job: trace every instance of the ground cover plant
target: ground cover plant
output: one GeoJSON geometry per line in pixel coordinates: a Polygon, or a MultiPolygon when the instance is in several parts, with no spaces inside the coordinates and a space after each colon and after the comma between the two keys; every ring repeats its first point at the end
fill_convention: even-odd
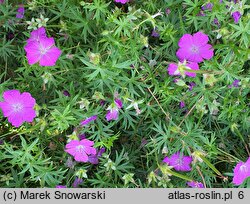
{"type": "Polygon", "coordinates": [[[0,7],[0,187],[56,187],[60,188],[83,187],[122,187],[141,188],[162,187],[166,188],[181,187],[206,188],[250,187],[250,48],[250,3],[246,0],[119,0],[36,0],[22,1],[0,0],[0,7]]]}

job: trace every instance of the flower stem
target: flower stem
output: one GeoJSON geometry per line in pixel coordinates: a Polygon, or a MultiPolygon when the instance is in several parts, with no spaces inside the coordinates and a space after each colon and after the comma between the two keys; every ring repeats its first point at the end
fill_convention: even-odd
{"type": "Polygon", "coordinates": [[[206,70],[195,70],[184,68],[183,69],[183,70],[191,73],[198,73],[207,74],[205,73],[210,74],[223,74],[224,72],[225,71],[220,71],[206,70]]]}

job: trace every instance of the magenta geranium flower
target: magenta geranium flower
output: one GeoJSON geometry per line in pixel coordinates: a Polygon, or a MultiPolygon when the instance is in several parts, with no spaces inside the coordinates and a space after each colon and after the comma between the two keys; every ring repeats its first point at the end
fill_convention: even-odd
{"type": "Polygon", "coordinates": [[[110,105],[107,109],[108,111],[106,115],[106,120],[108,121],[113,120],[117,120],[119,115],[119,109],[121,109],[123,104],[122,105],[122,101],[119,99],[115,99],[114,103],[110,105]]]}
{"type": "Polygon", "coordinates": [[[40,40],[40,38],[47,38],[46,33],[46,31],[44,27],[41,27],[36,30],[33,30],[31,33],[31,35],[29,39],[28,38],[27,43],[32,42],[39,42],[40,40]]]}
{"type": "Polygon", "coordinates": [[[47,38],[46,36],[45,29],[42,27],[32,32],[31,35],[30,39],[27,40],[27,44],[24,48],[26,52],[26,56],[28,60],[29,65],[32,65],[38,62],[39,62],[40,66],[53,66],[55,65],[57,60],[61,54],[61,50],[55,46],[55,42],[53,38],[47,38]]]}
{"type": "Polygon", "coordinates": [[[196,84],[195,82],[190,82],[188,86],[189,86],[189,91],[192,91],[193,87],[197,85],[196,84]]]}
{"type": "Polygon", "coordinates": [[[160,37],[160,35],[158,31],[157,27],[153,29],[151,33],[151,36],[156,38],[160,37]]]}
{"type": "Polygon", "coordinates": [[[234,80],[232,84],[228,86],[228,88],[237,87],[239,87],[240,80],[236,80],[238,79],[234,80]]]}
{"type": "Polygon", "coordinates": [[[96,154],[96,149],[93,147],[92,147],[94,144],[94,142],[87,139],[84,139],[80,141],[78,140],[73,140],[69,142],[66,146],[67,149],[65,151],[73,156],[76,161],[83,162],[87,162],[90,154],[91,155],[96,154]]]}
{"type": "Polygon", "coordinates": [[[237,185],[241,185],[246,178],[250,177],[250,156],[247,161],[245,163],[241,161],[235,166],[234,171],[233,184],[237,185]]]}
{"type": "Polygon", "coordinates": [[[23,5],[19,5],[16,16],[16,18],[22,19],[24,16],[24,14],[25,10],[23,5]]]}
{"type": "Polygon", "coordinates": [[[199,65],[195,62],[186,62],[186,60],[182,61],[184,62],[180,62],[177,64],[173,63],[169,64],[168,69],[167,68],[169,75],[182,75],[184,78],[184,76],[195,77],[196,75],[196,73],[186,71],[185,69],[195,70],[199,70],[199,65]]]}
{"type": "Polygon", "coordinates": [[[115,0],[115,2],[124,4],[130,1],[128,0],[115,0]]]}
{"type": "Polygon", "coordinates": [[[77,188],[78,188],[78,187],[83,181],[83,179],[78,177],[76,177],[72,185],[72,187],[77,188]]]}
{"type": "Polygon", "coordinates": [[[36,113],[34,109],[34,107],[36,103],[35,99],[32,97],[30,93],[26,92],[20,93],[19,90],[8,90],[3,93],[3,97],[4,101],[0,102],[0,107],[2,110],[4,117],[7,117],[9,122],[14,126],[17,127],[21,126],[25,121],[28,122],[32,122],[35,117],[36,117],[36,113]]]}
{"type": "Polygon", "coordinates": [[[119,110],[115,108],[113,108],[109,110],[108,111],[106,115],[106,120],[108,121],[113,120],[117,120],[119,115],[119,110]]]}
{"type": "Polygon", "coordinates": [[[95,116],[92,116],[80,122],[82,123],[79,123],[83,126],[84,126],[91,122],[91,121],[95,121],[97,119],[97,115],[93,115],[95,116]]]}
{"type": "Polygon", "coordinates": [[[208,36],[205,34],[201,32],[198,32],[193,35],[193,36],[189,34],[184,34],[179,41],[178,45],[179,45],[180,48],[178,50],[176,54],[177,56],[181,61],[186,59],[186,60],[199,63],[200,62],[201,62],[205,59],[211,59],[213,56],[213,50],[211,45],[209,44],[207,44],[209,40],[208,36]]]}
{"type": "Polygon", "coordinates": [[[59,185],[57,185],[56,188],[67,188],[67,186],[59,185]]]}
{"type": "Polygon", "coordinates": [[[64,96],[70,97],[70,93],[66,90],[65,90],[62,92],[64,96]]]}
{"type": "Polygon", "coordinates": [[[213,3],[208,3],[200,8],[203,10],[204,12],[204,10],[208,10],[212,11],[213,5],[213,3]]]}
{"type": "Polygon", "coordinates": [[[119,110],[120,109],[121,109],[123,105],[121,100],[117,98],[115,100],[115,104],[119,110]]]}
{"type": "Polygon", "coordinates": [[[187,185],[193,188],[204,188],[204,186],[201,182],[191,181],[192,182],[187,182],[187,185]]]}
{"type": "Polygon", "coordinates": [[[89,155],[88,162],[92,163],[93,164],[98,164],[99,163],[98,158],[102,156],[102,154],[107,150],[104,148],[100,148],[100,150],[97,150],[97,153],[92,155],[89,155]]]}
{"type": "Polygon", "coordinates": [[[163,161],[164,162],[168,164],[168,165],[173,167],[175,170],[180,171],[191,171],[191,169],[190,165],[192,161],[192,157],[188,156],[185,156],[179,152],[176,153],[169,157],[165,157],[163,161]]]}
{"type": "Polygon", "coordinates": [[[232,13],[232,16],[234,20],[234,22],[236,25],[239,21],[241,17],[241,13],[238,11],[236,11],[232,13]]]}
{"type": "Polygon", "coordinates": [[[184,101],[180,101],[180,102],[179,104],[180,108],[184,108],[185,106],[185,102],[184,101]]]}
{"type": "Polygon", "coordinates": [[[54,66],[61,53],[60,49],[54,46],[55,43],[53,38],[41,38],[39,42],[32,42],[28,43],[25,47],[25,50],[27,54],[28,63],[31,65],[36,63],[39,62],[40,66],[54,66]]]}

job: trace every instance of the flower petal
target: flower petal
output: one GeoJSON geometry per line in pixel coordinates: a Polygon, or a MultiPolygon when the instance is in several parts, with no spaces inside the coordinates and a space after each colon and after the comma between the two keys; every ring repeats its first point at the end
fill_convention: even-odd
{"type": "Polygon", "coordinates": [[[28,107],[33,108],[35,106],[36,100],[32,97],[30,93],[26,92],[23,92],[20,97],[20,99],[22,102],[24,106],[24,107],[28,107]]]}
{"type": "Polygon", "coordinates": [[[53,66],[55,65],[57,60],[61,54],[61,50],[60,49],[56,47],[53,47],[49,49],[45,54],[41,56],[40,62],[40,66],[53,66]]]}
{"type": "Polygon", "coordinates": [[[75,157],[73,158],[77,161],[82,162],[87,162],[88,161],[88,157],[86,153],[84,152],[80,152],[82,153],[76,153],[75,157]]]}
{"type": "Polygon", "coordinates": [[[71,148],[64,151],[68,153],[71,155],[74,156],[77,154],[76,148],[71,148]]]}
{"type": "Polygon", "coordinates": [[[84,150],[88,155],[92,154],[95,155],[97,153],[95,148],[93,147],[85,147],[85,150],[84,150]]]}
{"type": "Polygon", "coordinates": [[[2,110],[4,117],[7,117],[11,115],[13,111],[11,105],[9,103],[5,102],[0,102],[0,107],[2,110]]]}
{"type": "Polygon", "coordinates": [[[74,148],[80,144],[81,143],[77,140],[73,140],[69,142],[66,146],[66,148],[74,148]]]}
{"type": "Polygon", "coordinates": [[[13,103],[18,101],[18,98],[20,98],[20,91],[18,90],[8,90],[4,92],[3,95],[4,100],[9,103],[13,103]]]}
{"type": "Polygon", "coordinates": [[[178,65],[173,63],[172,63],[171,64],[170,63],[168,67],[167,71],[168,69],[168,74],[171,75],[180,75],[179,71],[176,69],[178,69],[178,65]]]}
{"type": "Polygon", "coordinates": [[[187,59],[190,61],[194,62],[199,63],[203,61],[203,59],[199,53],[195,54],[191,54],[187,59]]]}
{"type": "Polygon", "coordinates": [[[186,47],[190,47],[190,44],[193,43],[193,36],[189,34],[184,34],[180,39],[178,43],[178,46],[182,48],[183,47],[188,48],[186,47]]]}
{"type": "Polygon", "coordinates": [[[24,48],[27,54],[26,55],[26,56],[28,60],[29,65],[32,65],[36,63],[40,60],[41,54],[39,48],[40,50],[39,43],[34,41],[32,42],[27,43],[27,44],[24,48]]]}
{"type": "Polygon", "coordinates": [[[38,29],[31,32],[31,36],[27,41],[27,42],[36,41],[40,41],[40,38],[45,38],[46,36],[46,31],[44,27],[42,27],[38,28],[38,29]]]}
{"type": "Polygon", "coordinates": [[[201,32],[198,32],[194,34],[193,37],[193,43],[197,46],[201,46],[206,45],[209,40],[208,35],[205,34],[201,32]]]}
{"type": "Polygon", "coordinates": [[[36,116],[36,111],[32,108],[27,107],[29,108],[24,108],[22,112],[23,118],[23,120],[28,122],[32,122],[36,116]]]}
{"type": "Polygon", "coordinates": [[[213,56],[214,55],[212,47],[210,44],[208,44],[200,48],[200,52],[201,56],[205,59],[211,59],[213,56]]]}
{"type": "Polygon", "coordinates": [[[182,61],[186,59],[190,59],[188,58],[190,57],[192,53],[188,51],[190,49],[183,48],[179,48],[176,53],[177,56],[180,61],[182,61]]]}
{"type": "Polygon", "coordinates": [[[50,37],[50,38],[45,37],[41,37],[39,41],[42,48],[48,49],[54,45],[55,43],[54,38],[50,37]]]}
{"type": "Polygon", "coordinates": [[[22,114],[18,113],[12,113],[12,114],[8,116],[8,120],[13,126],[18,127],[22,125],[24,121],[23,116],[22,114]]]}
{"type": "MultiPolygon", "coordinates": [[[[199,67],[198,63],[193,62],[189,62],[189,64],[188,62],[186,66],[192,69],[193,70],[199,70],[199,67]]],[[[192,72],[190,72],[186,71],[185,74],[186,75],[190,77],[195,77],[196,75],[196,73],[192,72]]]]}
{"type": "Polygon", "coordinates": [[[84,139],[80,141],[79,144],[85,146],[83,147],[93,146],[94,144],[94,142],[87,139],[84,139]]]}

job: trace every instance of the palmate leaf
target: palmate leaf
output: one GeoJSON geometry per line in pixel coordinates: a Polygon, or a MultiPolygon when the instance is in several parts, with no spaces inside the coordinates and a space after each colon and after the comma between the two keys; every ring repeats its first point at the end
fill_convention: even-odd
{"type": "Polygon", "coordinates": [[[11,41],[6,41],[6,40],[5,36],[2,41],[0,39],[0,59],[3,58],[5,62],[6,61],[8,61],[6,60],[10,57],[15,57],[15,48],[14,50],[15,46],[13,45],[12,44],[13,40],[11,41]]]}
{"type": "MultiPolygon", "coordinates": [[[[30,178],[25,180],[25,183],[21,185],[28,185],[28,181],[39,181],[41,186],[45,187],[46,185],[50,187],[54,187],[61,182],[64,177],[63,176],[67,170],[64,170],[56,168],[55,164],[51,161],[49,157],[45,158],[42,156],[43,152],[38,146],[39,139],[34,140],[31,144],[28,144],[27,140],[21,137],[21,143],[22,147],[18,150],[14,150],[9,144],[5,144],[5,149],[7,150],[8,154],[1,155],[1,159],[5,159],[6,163],[11,163],[14,169],[18,169],[18,174],[17,172],[16,179],[18,176],[21,180],[25,174],[29,174],[30,178]]],[[[24,186],[19,186],[22,187],[24,186]]]]}
{"type": "MultiPolygon", "coordinates": [[[[16,188],[27,187],[25,183],[25,174],[23,173],[24,174],[19,174],[19,172],[13,168],[11,168],[11,173],[13,177],[13,181],[12,179],[9,183],[10,184],[5,187],[12,188],[10,187],[16,188]]],[[[4,187],[6,186],[1,186],[4,187]]]]}
{"type": "MultiPolygon", "coordinates": [[[[13,1],[5,1],[5,3],[4,4],[0,4],[0,24],[1,32],[4,28],[7,32],[9,30],[14,31],[15,29],[15,24],[9,22],[12,20],[13,20],[16,13],[14,12],[17,12],[13,9],[16,8],[10,3],[13,3],[13,1]]],[[[2,38],[1,36],[0,40],[2,38]]]]}
{"type": "Polygon", "coordinates": [[[54,166],[52,162],[51,162],[49,166],[43,167],[45,168],[38,167],[37,171],[31,179],[31,180],[35,181],[39,181],[42,188],[47,186],[51,187],[55,187],[56,185],[60,184],[63,179],[64,179],[64,175],[67,171],[68,170],[56,169],[54,166]]]}
{"type": "Polygon", "coordinates": [[[105,176],[102,176],[96,173],[95,176],[96,177],[92,179],[88,179],[88,182],[89,180],[91,186],[102,188],[107,188],[105,187],[112,188],[116,188],[117,186],[117,184],[114,184],[110,178],[105,176]]]}
{"type": "Polygon", "coordinates": [[[69,125],[74,125],[76,124],[76,120],[72,113],[70,109],[70,105],[67,105],[64,110],[60,110],[60,112],[58,109],[54,109],[51,113],[52,117],[52,121],[51,125],[54,126],[54,129],[58,129],[62,131],[66,130],[71,126],[69,125]]]}
{"type": "Polygon", "coordinates": [[[120,134],[121,133],[117,133],[117,134],[112,136],[106,137],[99,142],[97,142],[95,143],[95,147],[99,147],[100,145],[100,147],[104,147],[108,149],[109,150],[111,150],[111,147],[113,147],[115,141],[119,138],[120,134]]]}
{"type": "Polygon", "coordinates": [[[67,13],[64,15],[67,16],[69,19],[69,30],[74,32],[73,34],[77,33],[77,35],[81,34],[80,35],[83,39],[85,43],[88,41],[88,37],[94,38],[96,37],[92,31],[92,28],[93,24],[91,20],[90,21],[92,13],[87,13],[84,16],[78,7],[71,7],[67,13]],[[80,34],[79,32],[80,30],[80,34]]]}
{"type": "Polygon", "coordinates": [[[105,19],[105,16],[108,12],[108,7],[111,2],[107,3],[106,3],[102,0],[93,0],[93,2],[91,3],[85,3],[83,0],[80,4],[87,10],[95,12],[94,13],[93,19],[96,19],[97,23],[98,25],[101,19],[105,19]]]}
{"type": "Polygon", "coordinates": [[[241,20],[239,21],[239,25],[230,24],[230,26],[234,28],[237,31],[229,37],[233,40],[234,40],[240,37],[240,43],[243,43],[247,49],[248,47],[249,49],[250,43],[250,21],[247,22],[246,25],[243,24],[241,20]]]}
{"type": "MultiPolygon", "coordinates": [[[[248,19],[246,0],[231,2],[188,0],[172,0],[132,1],[123,5],[111,0],[48,0],[24,1],[25,15],[23,19],[17,19],[16,15],[20,0],[6,0],[0,6],[0,101],[5,90],[12,89],[29,92],[36,100],[36,110],[38,114],[32,123],[27,122],[17,129],[12,127],[0,109],[0,139],[4,141],[0,146],[0,162],[1,185],[5,187],[54,187],[59,184],[71,186],[78,170],[83,169],[87,171],[88,176],[80,186],[87,187],[150,187],[146,177],[151,171],[155,177],[153,187],[187,187],[186,181],[191,179],[199,182],[203,179],[207,187],[233,187],[231,181],[236,161],[248,159],[248,154],[240,139],[229,128],[235,122],[246,143],[249,135],[249,51],[250,31],[248,19]],[[209,36],[209,42],[214,50],[214,55],[210,60],[206,60],[199,64],[200,71],[195,78],[187,77],[183,79],[179,76],[169,76],[167,68],[170,63],[178,63],[177,51],[180,38],[185,34],[193,34],[200,31],[209,36]],[[27,62],[23,47],[30,34],[26,21],[38,18],[41,12],[49,20],[46,25],[46,35],[55,39],[56,45],[62,50],[62,54],[54,67],[42,67],[37,64],[30,66],[27,62]],[[105,147],[106,151],[98,160],[98,165],[77,162],[64,151],[68,140],[73,131],[74,139],[83,134],[94,143],[94,147],[105,147]],[[179,151],[191,156],[196,149],[207,155],[201,164],[198,159],[190,172],[158,172],[164,157],[179,151]],[[118,94],[124,105],[119,111],[119,119],[110,121],[106,120],[107,109],[118,94]],[[220,74],[213,75],[216,82],[208,84],[201,72],[209,70],[220,74]],[[239,7],[242,15],[239,23],[234,24],[231,12],[239,7]],[[98,119],[85,126],[79,125],[80,121],[92,115],[98,115],[98,119]],[[204,16],[198,15],[207,3],[213,3],[213,10],[204,10],[204,16]],[[124,178],[132,174],[135,182],[124,185],[124,178]],[[227,172],[231,172],[227,182],[223,182],[219,171],[223,175],[227,172]],[[238,87],[231,87],[235,79],[240,81],[238,87]],[[159,33],[159,37],[151,36],[154,29],[159,33]],[[179,106],[180,100],[186,103],[184,109],[179,106]],[[82,106],[82,102],[88,100],[88,108],[82,106]],[[226,8],[227,2],[235,8],[230,9],[226,8]],[[196,169],[198,164],[204,179],[196,169]],[[218,154],[219,147],[225,151],[218,154]],[[190,89],[191,82],[196,84],[190,89]],[[218,25],[213,21],[218,19],[218,25]],[[14,40],[8,40],[14,36],[14,40]]],[[[246,181],[242,187],[247,185],[246,181]]]]}

